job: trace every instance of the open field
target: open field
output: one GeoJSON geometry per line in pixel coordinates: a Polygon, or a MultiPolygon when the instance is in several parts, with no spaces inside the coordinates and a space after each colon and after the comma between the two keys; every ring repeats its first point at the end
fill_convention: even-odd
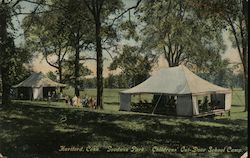
{"type": "MultiPolygon", "coordinates": [[[[53,102],[49,105],[47,102],[41,101],[14,101],[12,105],[0,107],[0,152],[9,158],[44,157],[97,157],[176,157],[180,158],[189,157],[225,157],[229,158],[240,157],[247,149],[247,112],[243,112],[244,108],[244,96],[242,91],[237,91],[233,96],[233,103],[230,117],[226,116],[211,118],[192,118],[168,117],[130,112],[120,112],[118,106],[119,101],[118,90],[104,89],[104,110],[91,110],[83,108],[73,108],[61,102],[53,102]],[[73,151],[69,152],[63,151],[59,151],[63,145],[66,148],[72,147],[83,151],[73,151]]],[[[83,96],[85,92],[89,96],[95,96],[95,89],[88,89],[81,93],[83,96]]],[[[71,89],[64,93],[72,94],[71,89]]],[[[142,96],[149,100],[151,96],[142,96]]],[[[137,95],[133,100],[139,100],[137,95]]]]}

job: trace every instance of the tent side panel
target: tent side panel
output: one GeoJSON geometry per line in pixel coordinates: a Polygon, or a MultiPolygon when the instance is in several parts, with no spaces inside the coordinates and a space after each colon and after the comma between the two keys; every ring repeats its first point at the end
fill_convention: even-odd
{"type": "Polygon", "coordinates": [[[192,96],[193,112],[193,115],[198,115],[199,113],[199,109],[197,101],[197,96],[192,96]]]}
{"type": "Polygon", "coordinates": [[[231,108],[231,104],[232,94],[230,93],[228,94],[226,94],[225,97],[225,110],[230,110],[231,108]]]}
{"type": "Polygon", "coordinates": [[[39,97],[37,98],[42,99],[43,97],[43,87],[40,87],[39,90],[39,97]]]}
{"type": "Polygon", "coordinates": [[[177,101],[177,106],[176,108],[177,112],[177,116],[192,116],[193,112],[192,101],[192,96],[190,95],[185,95],[181,96],[178,96],[177,101]]]}
{"type": "Polygon", "coordinates": [[[121,93],[120,96],[120,109],[118,110],[125,111],[130,111],[131,110],[130,106],[131,102],[131,95],[129,94],[125,94],[121,93]]]}

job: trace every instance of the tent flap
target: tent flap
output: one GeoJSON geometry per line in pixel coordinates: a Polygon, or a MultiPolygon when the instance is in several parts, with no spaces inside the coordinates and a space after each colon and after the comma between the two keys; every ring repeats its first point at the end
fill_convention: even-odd
{"type": "Polygon", "coordinates": [[[193,115],[198,115],[199,113],[199,109],[197,101],[197,97],[196,96],[192,96],[193,112],[193,115]]]}
{"type": "Polygon", "coordinates": [[[192,99],[191,95],[184,95],[182,96],[178,96],[177,100],[177,104],[176,109],[178,117],[179,116],[192,116],[193,114],[192,99]]]}
{"type": "Polygon", "coordinates": [[[31,89],[33,89],[33,99],[39,99],[43,98],[43,87],[38,87],[40,88],[36,87],[31,89]]]}
{"type": "Polygon", "coordinates": [[[231,104],[232,94],[226,94],[225,97],[225,110],[230,110],[231,108],[231,104]]]}

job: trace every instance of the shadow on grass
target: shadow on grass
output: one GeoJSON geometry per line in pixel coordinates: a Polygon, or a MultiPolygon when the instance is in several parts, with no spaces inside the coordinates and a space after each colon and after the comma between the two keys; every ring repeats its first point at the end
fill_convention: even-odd
{"type": "MultiPolygon", "coordinates": [[[[248,122],[246,119],[235,119],[231,120],[230,117],[224,118],[223,116],[222,118],[218,117],[216,118],[201,118],[191,119],[191,121],[198,121],[207,122],[214,123],[218,123],[222,125],[232,126],[236,127],[237,126],[241,127],[240,126],[244,127],[247,126],[248,122]]],[[[235,112],[233,113],[238,113],[236,112],[235,112]]]]}
{"type": "MultiPolygon", "coordinates": [[[[60,146],[82,146],[86,147],[90,145],[100,146],[101,152],[95,153],[95,157],[186,157],[205,157],[209,153],[195,153],[192,155],[185,153],[178,154],[174,153],[166,153],[156,154],[151,152],[152,146],[167,146],[179,148],[183,146],[196,146],[205,148],[209,146],[218,147],[224,147],[229,145],[235,148],[245,149],[247,145],[247,130],[245,127],[233,128],[236,125],[246,124],[245,120],[236,120],[232,121],[227,119],[221,119],[217,120],[211,119],[199,119],[199,121],[208,122],[213,122],[223,124],[228,126],[215,127],[203,125],[190,124],[195,120],[178,119],[178,124],[167,124],[175,119],[173,118],[152,116],[148,115],[130,115],[108,114],[92,112],[88,112],[75,109],[44,108],[37,106],[26,106],[15,104],[16,105],[4,106],[0,112],[0,125],[1,129],[0,134],[0,152],[9,157],[36,157],[93,157],[93,153],[69,152],[58,152],[60,146]],[[140,146],[144,147],[146,151],[142,153],[106,153],[107,146],[123,147],[140,146]]],[[[240,153],[227,153],[229,157],[239,157],[240,153]]],[[[214,157],[223,157],[224,153],[215,153],[214,157]]]]}

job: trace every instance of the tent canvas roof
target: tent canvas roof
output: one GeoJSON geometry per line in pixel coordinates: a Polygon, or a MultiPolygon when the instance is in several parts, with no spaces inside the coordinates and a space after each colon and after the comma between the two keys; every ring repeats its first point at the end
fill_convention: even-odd
{"type": "Polygon", "coordinates": [[[174,94],[178,95],[187,94],[194,94],[215,93],[213,92],[222,93],[230,93],[231,91],[230,89],[224,88],[213,84],[199,77],[190,71],[189,69],[182,65],[178,65],[180,66],[168,68],[164,68],[160,70],[153,75],[145,81],[138,85],[130,89],[121,92],[121,93],[136,94],[145,93],[149,93],[156,94],[154,93],[165,94],[174,94]]]}
{"type": "Polygon", "coordinates": [[[64,87],[67,85],[59,83],[58,83],[54,81],[53,81],[40,72],[38,73],[34,73],[25,80],[18,84],[13,86],[14,88],[21,87],[64,87]]]}

